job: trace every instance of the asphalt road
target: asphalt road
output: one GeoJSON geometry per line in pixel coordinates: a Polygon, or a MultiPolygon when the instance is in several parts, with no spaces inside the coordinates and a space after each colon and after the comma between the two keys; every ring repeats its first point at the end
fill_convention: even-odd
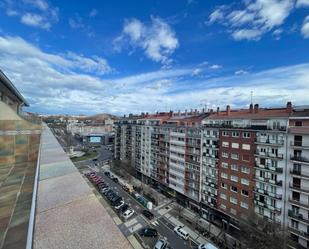
{"type": "Polygon", "coordinates": [[[123,190],[120,184],[116,183],[108,177],[101,172],[99,173],[98,173],[103,179],[118,195],[122,197],[125,203],[129,204],[134,211],[135,211],[135,214],[131,217],[134,217],[139,214],[141,214],[141,213],[144,208],[140,206],[140,205],[130,194],[123,190]]]}

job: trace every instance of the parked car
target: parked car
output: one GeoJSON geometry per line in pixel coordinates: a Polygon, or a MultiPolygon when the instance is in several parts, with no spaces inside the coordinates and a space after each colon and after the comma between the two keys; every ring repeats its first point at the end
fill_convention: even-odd
{"type": "Polygon", "coordinates": [[[109,189],[108,191],[104,193],[107,198],[112,192],[113,194],[113,190],[109,189]]]}
{"type": "Polygon", "coordinates": [[[91,161],[95,162],[98,161],[98,160],[99,159],[95,158],[91,161]]]}
{"type": "Polygon", "coordinates": [[[152,228],[144,228],[146,229],[141,229],[139,233],[141,236],[151,237],[155,237],[158,236],[158,233],[156,229],[152,228]]]}
{"type": "Polygon", "coordinates": [[[111,176],[109,175],[111,175],[109,171],[104,172],[105,175],[109,177],[111,176]]]}
{"type": "Polygon", "coordinates": [[[122,186],[123,190],[126,190],[124,191],[128,192],[129,188],[125,185],[122,186]]]}
{"type": "Polygon", "coordinates": [[[128,204],[124,204],[119,210],[121,213],[125,212],[128,208],[129,210],[129,205],[128,204]]]}
{"type": "Polygon", "coordinates": [[[122,215],[122,216],[124,219],[128,219],[134,214],[134,210],[133,210],[129,208],[129,209],[126,210],[122,215]]]}
{"type": "Polygon", "coordinates": [[[174,228],[174,232],[179,236],[185,240],[188,240],[189,236],[188,232],[187,232],[182,228],[185,226],[177,226],[174,228]]]}
{"type": "Polygon", "coordinates": [[[154,218],[153,212],[152,214],[151,212],[147,210],[143,210],[142,213],[146,218],[150,220],[154,218]]]}
{"type": "Polygon", "coordinates": [[[123,198],[117,195],[115,195],[115,197],[111,199],[111,203],[113,207],[116,203],[121,201],[122,199],[123,198]]]}
{"type": "Polygon", "coordinates": [[[107,186],[105,187],[101,189],[100,188],[100,192],[104,194],[105,193],[109,190],[109,187],[107,186]]]}
{"type": "Polygon", "coordinates": [[[125,204],[124,201],[121,200],[119,203],[115,204],[115,209],[118,210],[119,209],[125,204]]]}
{"type": "Polygon", "coordinates": [[[198,249],[219,249],[219,248],[210,243],[206,243],[204,244],[200,244],[198,247],[198,249]]]}
{"type": "Polygon", "coordinates": [[[119,181],[117,177],[113,177],[112,180],[116,183],[120,182],[119,181]]]}
{"type": "Polygon", "coordinates": [[[166,241],[163,239],[159,239],[156,243],[154,247],[154,249],[165,249],[167,245],[167,241],[166,241]]]}

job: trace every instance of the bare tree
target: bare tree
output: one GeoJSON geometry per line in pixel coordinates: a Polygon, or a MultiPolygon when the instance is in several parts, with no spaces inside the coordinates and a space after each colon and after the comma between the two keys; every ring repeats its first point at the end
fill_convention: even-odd
{"type": "Polygon", "coordinates": [[[241,239],[240,237],[241,244],[245,246],[245,248],[250,249],[281,249],[285,248],[285,243],[287,239],[287,234],[284,228],[280,225],[273,221],[263,218],[252,211],[248,215],[246,220],[241,221],[240,228],[240,233],[241,239]]]}

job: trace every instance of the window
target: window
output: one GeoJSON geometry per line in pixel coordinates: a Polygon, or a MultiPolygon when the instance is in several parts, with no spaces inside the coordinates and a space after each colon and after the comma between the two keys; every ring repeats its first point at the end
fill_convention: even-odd
{"type": "Polygon", "coordinates": [[[234,216],[235,214],[236,216],[237,212],[235,209],[231,208],[230,211],[234,216]]]}
{"type": "Polygon", "coordinates": [[[246,174],[250,174],[250,168],[242,166],[241,168],[241,172],[246,174]]]}
{"type": "Polygon", "coordinates": [[[242,149],[245,150],[250,150],[251,148],[250,144],[242,144],[242,149]]]}
{"type": "Polygon", "coordinates": [[[295,126],[302,126],[302,121],[295,121],[295,126]]]}
{"type": "Polygon", "coordinates": [[[231,153],[231,158],[237,160],[239,159],[239,154],[235,153],[231,153]]]}
{"type": "Polygon", "coordinates": [[[238,177],[233,175],[231,175],[230,178],[231,181],[238,182],[238,177]]]}
{"type": "Polygon", "coordinates": [[[235,131],[233,132],[232,133],[232,137],[239,137],[239,132],[235,131]]]}
{"type": "Polygon", "coordinates": [[[251,134],[248,132],[243,132],[243,138],[250,138],[251,134]]]}
{"type": "Polygon", "coordinates": [[[222,172],[221,173],[221,177],[225,179],[228,179],[228,175],[226,173],[222,172]]]}
{"type": "Polygon", "coordinates": [[[243,202],[241,202],[240,205],[242,208],[248,209],[249,207],[247,203],[243,202]]]}
{"type": "Polygon", "coordinates": [[[229,147],[229,142],[227,142],[223,141],[222,144],[223,147],[229,147]]]}
{"type": "Polygon", "coordinates": [[[249,192],[246,190],[242,189],[241,192],[242,195],[248,197],[249,196],[249,192]]]}
{"type": "Polygon", "coordinates": [[[247,179],[241,178],[241,184],[245,185],[249,185],[249,180],[247,179]]]}
{"type": "Polygon", "coordinates": [[[238,171],[238,166],[234,164],[231,164],[231,169],[235,171],[238,171]]]}
{"type": "Polygon", "coordinates": [[[237,204],[238,202],[236,198],[232,197],[230,197],[230,202],[234,204],[237,204]]]}
{"type": "Polygon", "coordinates": [[[227,200],[227,196],[225,194],[221,193],[220,196],[221,199],[227,200]]]}
{"type": "Polygon", "coordinates": [[[221,185],[222,188],[227,189],[227,184],[222,182],[221,185]]]}
{"type": "Polygon", "coordinates": [[[225,210],[226,209],[226,205],[222,204],[221,203],[220,207],[225,210]]]}
{"type": "Polygon", "coordinates": [[[230,189],[231,191],[237,193],[238,191],[237,192],[237,187],[233,186],[231,186],[230,189]]]}
{"type": "Polygon", "coordinates": [[[232,148],[234,148],[238,149],[239,147],[239,143],[232,143],[232,148]]]}
{"type": "Polygon", "coordinates": [[[228,163],[222,162],[221,166],[223,167],[221,168],[228,168],[228,163]]]}
{"type": "Polygon", "coordinates": [[[229,157],[229,153],[227,152],[222,152],[222,157],[227,158],[229,157]]]}
{"type": "Polygon", "coordinates": [[[224,131],[223,130],[222,135],[226,137],[229,136],[229,132],[228,131],[224,131]]]}

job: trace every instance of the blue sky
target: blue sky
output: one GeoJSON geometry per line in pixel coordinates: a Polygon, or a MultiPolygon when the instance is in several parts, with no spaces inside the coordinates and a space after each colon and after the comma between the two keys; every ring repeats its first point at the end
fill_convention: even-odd
{"type": "Polygon", "coordinates": [[[32,106],[27,110],[47,114],[58,113],[89,114],[106,112],[116,114],[162,111],[183,109],[224,107],[228,104],[235,108],[247,106],[250,102],[250,92],[253,91],[253,100],[263,106],[283,106],[290,100],[296,105],[308,104],[309,88],[309,0],[253,0],[231,1],[173,0],[91,1],[79,1],[74,4],[70,1],[32,0],[1,0],[0,5],[0,67],[29,101],[32,106]]]}

